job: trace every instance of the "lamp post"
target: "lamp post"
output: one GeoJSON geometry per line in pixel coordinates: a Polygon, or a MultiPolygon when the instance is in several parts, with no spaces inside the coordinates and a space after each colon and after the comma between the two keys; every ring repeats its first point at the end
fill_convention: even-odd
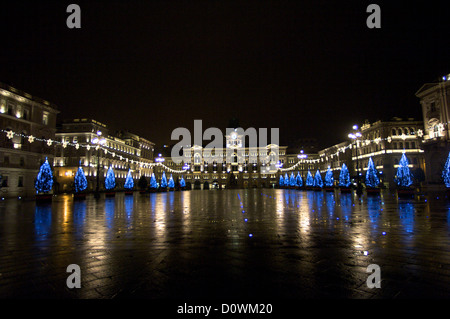
{"type": "Polygon", "coordinates": [[[100,183],[99,179],[100,167],[100,145],[104,146],[103,145],[107,142],[106,141],[104,138],[100,138],[102,134],[101,131],[97,131],[97,137],[95,137],[92,141],[92,143],[97,145],[97,169],[96,180],[97,178],[96,185],[96,189],[94,195],[95,198],[99,198],[100,197],[99,188],[100,183]]]}
{"type": "Polygon", "coordinates": [[[353,125],[353,132],[349,134],[348,133],[348,137],[354,140],[355,140],[356,152],[356,161],[357,181],[357,188],[356,192],[359,197],[362,193],[362,187],[360,181],[359,163],[358,146],[358,138],[362,136],[359,130],[357,125],[353,125]]]}

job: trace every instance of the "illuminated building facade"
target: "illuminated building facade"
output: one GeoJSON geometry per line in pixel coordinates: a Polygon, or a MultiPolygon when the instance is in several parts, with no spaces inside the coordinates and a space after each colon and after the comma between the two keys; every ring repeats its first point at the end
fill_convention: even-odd
{"type": "Polygon", "coordinates": [[[53,147],[42,140],[55,139],[56,119],[59,111],[57,106],[47,101],[24,92],[8,85],[0,83],[0,129],[8,133],[0,135],[0,198],[17,197],[32,197],[36,192],[34,188],[34,182],[40,166],[48,157],[50,164],[53,160],[53,147]]]}
{"type": "Polygon", "coordinates": [[[335,181],[338,180],[340,169],[345,162],[353,179],[355,180],[359,171],[361,183],[364,183],[365,173],[367,169],[369,159],[371,157],[379,174],[381,183],[386,187],[395,187],[395,176],[401,156],[404,152],[408,160],[410,169],[417,182],[422,182],[424,178],[424,152],[422,148],[422,139],[419,132],[423,129],[423,122],[415,120],[411,118],[405,119],[395,117],[389,121],[378,121],[371,124],[367,122],[361,127],[359,131],[361,136],[354,140],[344,142],[323,150],[319,151],[320,165],[320,169],[323,174],[329,166],[334,172],[335,181]]]}
{"type": "MultiPolygon", "coordinates": [[[[318,156],[313,154],[287,154],[288,147],[271,144],[260,147],[245,147],[244,142],[246,136],[233,132],[225,136],[225,148],[217,148],[213,149],[195,145],[184,150],[182,163],[176,164],[170,156],[170,148],[161,150],[155,160],[163,162],[167,166],[175,171],[186,169],[186,172],[180,173],[172,172],[174,180],[182,174],[188,188],[197,189],[250,188],[271,188],[277,186],[280,174],[291,173],[291,171],[284,171],[284,169],[295,166],[295,175],[299,172],[306,177],[307,169],[314,170],[317,165],[313,163],[298,163],[310,157],[312,159],[318,156]]],[[[156,179],[160,179],[164,169],[163,167],[155,167],[156,179]]]]}
{"type": "Polygon", "coordinates": [[[88,181],[88,191],[95,190],[97,181],[97,170],[100,177],[100,190],[104,189],[104,179],[109,166],[113,168],[115,175],[117,188],[122,189],[129,169],[136,183],[142,174],[149,178],[153,170],[144,164],[153,162],[154,143],[135,134],[125,131],[110,133],[106,125],[93,119],[74,119],[62,123],[56,134],[56,139],[63,143],[79,144],[79,147],[58,145],[55,147],[54,170],[57,182],[55,186],[57,192],[72,191],[74,176],[79,166],[83,167],[88,181]]]}
{"type": "Polygon", "coordinates": [[[450,75],[442,77],[440,81],[433,83],[426,83],[416,92],[416,96],[419,98],[422,109],[424,123],[423,134],[423,148],[425,152],[425,159],[426,167],[425,171],[427,183],[430,186],[434,185],[439,186],[443,185],[441,174],[450,150],[450,145],[449,141],[450,137],[449,132],[450,112],[449,108],[450,98],[450,75]]]}

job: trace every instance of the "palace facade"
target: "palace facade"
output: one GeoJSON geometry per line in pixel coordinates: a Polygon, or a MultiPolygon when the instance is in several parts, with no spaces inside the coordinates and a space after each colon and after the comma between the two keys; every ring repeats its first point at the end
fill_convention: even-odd
{"type": "Polygon", "coordinates": [[[61,143],[55,147],[55,155],[53,163],[56,180],[55,191],[60,192],[72,191],[75,174],[79,166],[83,167],[88,181],[88,191],[94,190],[97,185],[97,174],[99,174],[99,190],[104,190],[104,178],[109,167],[113,168],[118,189],[122,188],[129,170],[136,181],[143,175],[149,178],[153,170],[145,164],[153,163],[153,155],[155,144],[149,140],[127,131],[110,132],[107,125],[92,119],[74,119],[63,122],[58,128],[56,139],[61,143]],[[70,143],[71,147],[63,147],[70,143]]]}
{"type": "Polygon", "coordinates": [[[450,104],[450,74],[441,78],[441,80],[433,83],[425,83],[416,93],[416,97],[420,98],[424,123],[423,140],[423,148],[425,156],[425,168],[426,181],[430,186],[434,185],[438,187],[442,185],[442,171],[450,150],[450,135],[449,131],[450,115],[449,102],[450,104]]]}
{"type": "Polygon", "coordinates": [[[319,151],[320,165],[320,169],[323,174],[329,167],[333,170],[335,182],[339,177],[339,173],[343,163],[347,164],[351,177],[356,181],[358,173],[360,176],[360,180],[363,184],[368,165],[369,159],[371,157],[379,174],[380,181],[384,187],[392,188],[395,187],[395,178],[400,159],[403,153],[406,155],[412,175],[418,183],[424,181],[424,173],[425,169],[424,152],[422,149],[422,139],[419,132],[423,129],[423,121],[417,121],[412,118],[404,119],[395,117],[388,121],[379,121],[372,123],[367,122],[361,126],[358,130],[361,136],[356,139],[346,141],[323,150],[319,151]]]}
{"type": "MultiPolygon", "coordinates": [[[[182,175],[185,180],[188,188],[197,189],[251,188],[271,188],[278,185],[280,170],[296,165],[301,159],[309,158],[313,159],[317,158],[317,154],[288,154],[288,146],[281,146],[274,144],[256,147],[245,147],[245,134],[239,134],[236,130],[225,136],[225,148],[207,148],[197,145],[185,148],[183,153],[182,162],[176,164],[170,155],[171,149],[167,147],[159,152],[155,160],[164,164],[175,171],[171,173],[174,179],[179,179],[182,175]],[[178,171],[187,170],[184,172],[178,171]]],[[[316,169],[316,163],[305,163],[296,167],[295,174],[299,172],[306,177],[307,171],[316,169]]],[[[155,166],[155,175],[158,181],[165,170],[164,167],[155,166]]]]}
{"type": "Polygon", "coordinates": [[[52,145],[48,145],[44,140],[51,140],[55,138],[57,113],[59,113],[58,107],[54,104],[8,85],[0,83],[0,128],[3,132],[0,136],[0,198],[17,197],[30,197],[35,195],[34,183],[40,167],[47,157],[52,164],[54,154],[52,145]]]}

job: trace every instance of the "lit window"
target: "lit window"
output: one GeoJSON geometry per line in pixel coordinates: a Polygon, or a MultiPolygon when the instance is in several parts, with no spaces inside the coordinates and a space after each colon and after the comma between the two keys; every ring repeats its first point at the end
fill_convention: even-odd
{"type": "Polygon", "coordinates": [[[48,125],[48,113],[44,112],[43,117],[42,123],[45,125],[48,125]]]}

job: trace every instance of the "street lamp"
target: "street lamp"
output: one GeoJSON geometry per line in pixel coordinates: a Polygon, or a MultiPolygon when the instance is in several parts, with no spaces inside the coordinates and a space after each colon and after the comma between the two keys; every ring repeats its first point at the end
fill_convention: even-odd
{"type": "Polygon", "coordinates": [[[106,142],[105,138],[101,138],[102,133],[100,132],[102,131],[97,131],[97,137],[95,137],[92,141],[92,143],[97,145],[97,169],[96,180],[97,178],[96,189],[94,195],[95,198],[99,198],[100,197],[99,188],[100,183],[99,179],[100,163],[100,145],[104,146],[106,142]]]}
{"type": "Polygon", "coordinates": [[[362,194],[362,189],[360,181],[359,163],[358,146],[358,138],[362,136],[359,130],[357,125],[353,125],[353,132],[349,134],[348,133],[348,137],[354,140],[355,140],[356,152],[356,161],[357,181],[357,188],[356,192],[358,196],[362,194]]]}

